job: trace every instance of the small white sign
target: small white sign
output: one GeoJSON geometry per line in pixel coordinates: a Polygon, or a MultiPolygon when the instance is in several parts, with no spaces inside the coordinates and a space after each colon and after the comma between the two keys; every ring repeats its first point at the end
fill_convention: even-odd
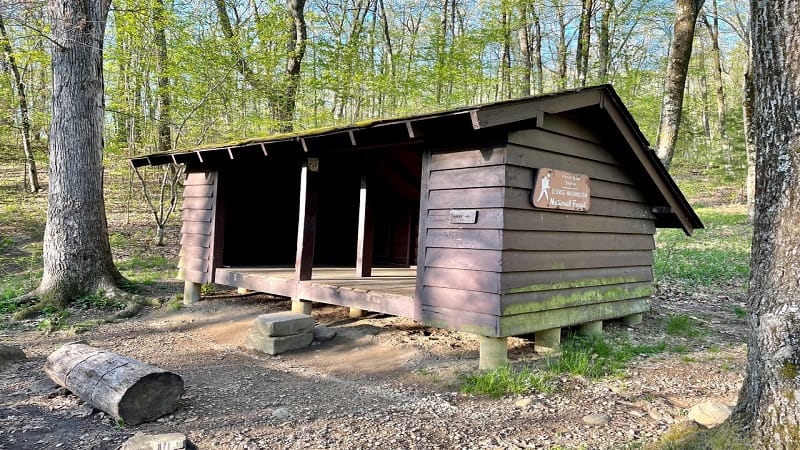
{"type": "Polygon", "coordinates": [[[317,158],[308,158],[308,170],[312,172],[318,172],[319,168],[319,159],[317,158]]]}
{"type": "Polygon", "coordinates": [[[449,211],[449,222],[452,224],[475,224],[477,220],[477,216],[478,212],[476,209],[454,209],[449,211]]]}

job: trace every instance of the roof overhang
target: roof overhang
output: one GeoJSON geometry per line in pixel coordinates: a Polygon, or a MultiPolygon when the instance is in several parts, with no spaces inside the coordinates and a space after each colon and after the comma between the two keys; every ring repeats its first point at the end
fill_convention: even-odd
{"type": "Polygon", "coordinates": [[[268,158],[272,155],[304,155],[313,156],[333,152],[378,149],[443,141],[443,132],[448,137],[462,137],[488,130],[513,130],[529,126],[541,126],[549,115],[585,111],[602,111],[613,124],[626,144],[627,157],[644,174],[659,198],[653,212],[658,226],[682,228],[688,236],[696,229],[703,228],[703,224],[654,152],[633,118],[611,85],[602,85],[540,96],[530,97],[401,118],[370,121],[347,126],[303,131],[167,153],[158,153],[130,158],[131,165],[135,168],[173,163],[200,166],[215,166],[225,162],[268,158]]]}

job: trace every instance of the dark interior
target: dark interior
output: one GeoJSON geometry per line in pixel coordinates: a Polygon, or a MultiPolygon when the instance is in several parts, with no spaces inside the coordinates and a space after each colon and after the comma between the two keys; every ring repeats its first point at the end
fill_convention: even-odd
{"type": "MultiPolygon", "coordinates": [[[[416,264],[421,168],[420,151],[393,149],[389,151],[327,154],[319,158],[319,187],[314,256],[314,264],[321,266],[355,266],[358,231],[359,198],[362,174],[367,173],[369,200],[373,213],[373,266],[407,266],[416,264]]],[[[220,171],[220,184],[224,222],[223,266],[290,266],[295,264],[299,202],[300,165],[296,160],[269,159],[267,163],[254,163],[220,171]]]]}
{"type": "Polygon", "coordinates": [[[272,159],[267,163],[254,163],[220,170],[221,202],[224,234],[223,266],[256,266],[293,265],[295,260],[299,209],[298,202],[299,198],[300,166],[297,161],[272,159]]]}

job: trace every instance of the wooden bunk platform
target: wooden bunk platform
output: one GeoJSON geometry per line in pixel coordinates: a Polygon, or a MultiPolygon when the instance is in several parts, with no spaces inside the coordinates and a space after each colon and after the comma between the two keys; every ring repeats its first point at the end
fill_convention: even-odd
{"type": "Polygon", "coordinates": [[[315,302],[344,306],[410,318],[414,317],[414,298],[416,286],[416,268],[373,268],[370,277],[358,277],[354,267],[335,267],[313,268],[311,280],[295,281],[295,267],[284,267],[225,267],[216,269],[215,279],[217,283],[249,289],[256,291],[315,302]]]}

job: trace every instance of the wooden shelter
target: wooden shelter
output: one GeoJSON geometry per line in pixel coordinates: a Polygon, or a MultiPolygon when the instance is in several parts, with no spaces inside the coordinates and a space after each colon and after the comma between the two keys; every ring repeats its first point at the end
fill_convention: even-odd
{"type": "Polygon", "coordinates": [[[181,240],[180,277],[186,281],[185,302],[199,299],[200,285],[211,282],[293,298],[293,310],[309,313],[312,301],[412,318],[428,325],[464,330],[481,336],[481,367],[490,367],[506,361],[506,337],[532,334],[541,348],[557,347],[561,328],[579,325],[587,334],[602,331],[602,321],[619,318],[636,322],[650,305],[655,228],[681,228],[688,234],[703,226],[610,84],[588,88],[402,118],[258,139],[167,154],[155,154],[131,159],[133,167],[174,163],[186,164],[181,240]]]}

